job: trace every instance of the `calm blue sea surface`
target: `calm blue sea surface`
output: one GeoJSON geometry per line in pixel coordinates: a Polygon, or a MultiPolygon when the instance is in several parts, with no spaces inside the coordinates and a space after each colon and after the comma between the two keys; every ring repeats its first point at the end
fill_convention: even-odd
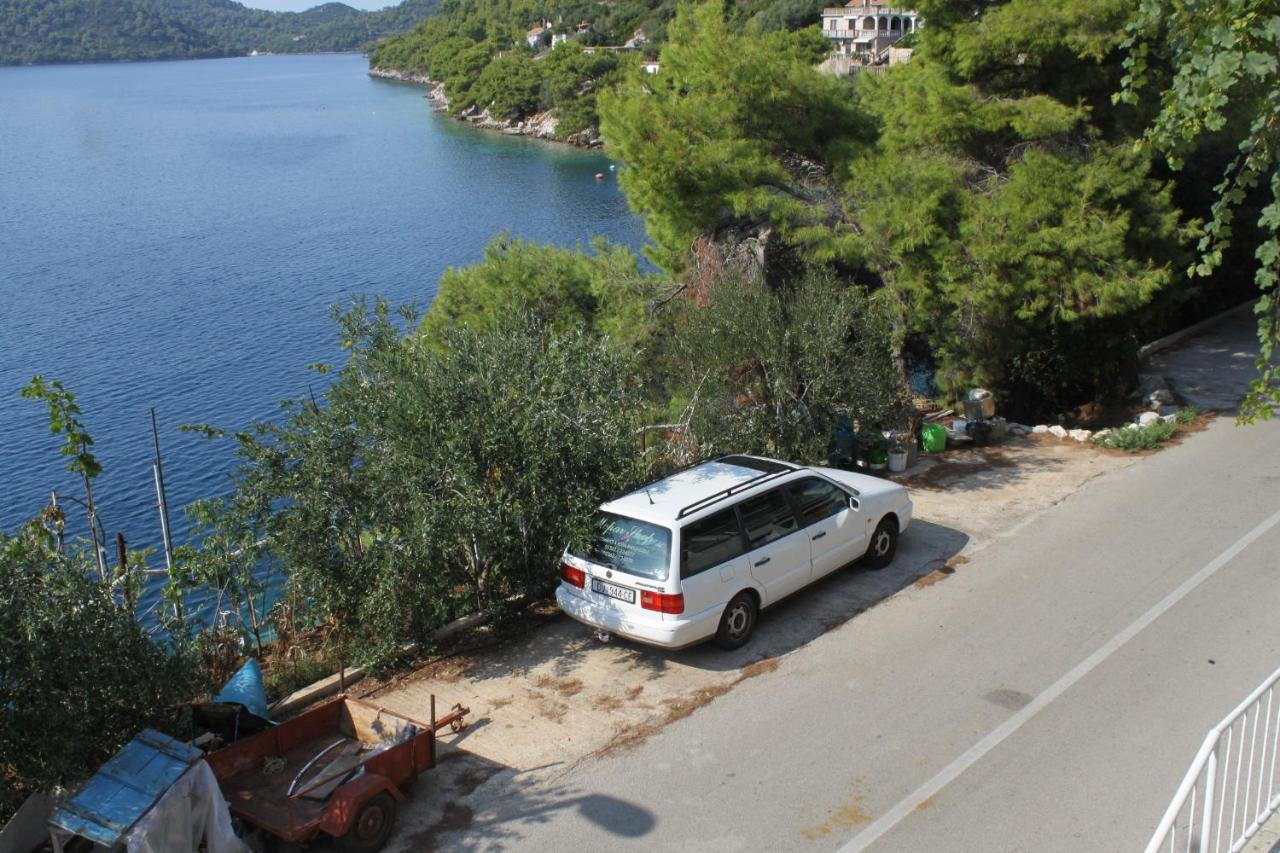
{"type": "Polygon", "coordinates": [[[326,308],[361,293],[427,306],[443,269],[477,260],[486,241],[504,229],[529,239],[572,245],[599,234],[635,247],[644,239],[602,155],[476,131],[432,113],[419,88],[370,79],[363,56],[328,55],[0,69],[0,518],[0,529],[10,530],[45,506],[51,489],[80,497],[81,486],[66,471],[42,407],[17,395],[34,373],[58,378],[77,394],[104,470],[94,489],[107,532],[123,531],[132,547],[155,547],[160,540],[152,487],[149,407],[156,407],[177,540],[185,538],[184,503],[226,491],[231,447],[176,431],[178,424],[204,422],[233,429],[275,414],[278,399],[303,395],[318,378],[305,365],[337,359],[336,333],[326,308]]]}

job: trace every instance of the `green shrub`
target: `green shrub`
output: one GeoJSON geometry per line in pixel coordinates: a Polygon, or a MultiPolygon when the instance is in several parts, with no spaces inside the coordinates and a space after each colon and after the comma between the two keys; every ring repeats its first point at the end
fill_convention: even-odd
{"type": "Polygon", "coordinates": [[[28,793],[80,782],[144,727],[170,724],[174,704],[191,699],[199,688],[198,669],[191,661],[157,646],[137,622],[132,609],[110,586],[97,582],[91,551],[74,548],[59,554],[52,533],[36,520],[13,534],[0,533],[0,638],[0,750],[0,824],[7,818],[28,793]]]}
{"type": "Polygon", "coordinates": [[[646,303],[660,291],[657,278],[640,270],[638,257],[629,250],[598,237],[591,242],[591,251],[532,243],[503,233],[493,238],[485,248],[483,260],[468,266],[447,269],[441,278],[435,298],[419,329],[424,337],[437,346],[450,329],[466,325],[479,334],[491,330],[513,314],[525,314],[554,332],[565,332],[581,327],[592,333],[601,333],[626,346],[641,344],[647,330],[646,303]]]}
{"type": "Polygon", "coordinates": [[[325,657],[312,654],[302,653],[291,659],[277,658],[264,671],[264,687],[270,700],[280,699],[298,690],[337,672],[338,665],[325,657]]]}
{"type": "Polygon", "coordinates": [[[1131,425],[1112,430],[1100,439],[1094,440],[1097,445],[1110,449],[1117,449],[1132,453],[1153,449],[1176,434],[1179,428],[1178,423],[1160,421],[1144,427],[1131,425]]]}
{"type": "Polygon", "coordinates": [[[1199,415],[1199,411],[1194,407],[1186,407],[1179,410],[1175,415],[1176,421],[1179,425],[1185,425],[1193,421],[1199,415]]]}
{"type": "Polygon", "coordinates": [[[269,550],[282,562],[301,595],[300,626],[330,628],[336,662],[385,664],[397,657],[402,643],[427,639],[435,628],[462,614],[499,610],[512,596],[545,596],[556,585],[558,558],[567,542],[588,524],[599,501],[635,479],[638,446],[631,357],[616,345],[576,329],[561,334],[517,311],[482,330],[463,325],[442,329],[429,341],[416,333],[402,337],[383,302],[371,310],[361,305],[339,318],[349,358],[322,399],[300,401],[287,408],[287,417],[239,436],[242,461],[236,484],[237,495],[269,507],[269,550]]]}
{"type": "Polygon", "coordinates": [[[893,352],[890,328],[883,313],[872,304],[864,290],[820,271],[810,271],[777,290],[763,283],[745,284],[728,277],[709,288],[706,306],[687,300],[668,335],[676,368],[690,383],[689,423],[704,452],[746,452],[810,462],[824,460],[838,423],[859,421],[868,430],[903,426],[907,420],[907,406],[893,352]]]}

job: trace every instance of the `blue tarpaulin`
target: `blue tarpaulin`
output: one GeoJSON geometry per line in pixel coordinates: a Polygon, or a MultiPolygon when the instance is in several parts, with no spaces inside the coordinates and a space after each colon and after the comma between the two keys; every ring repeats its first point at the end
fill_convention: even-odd
{"type": "Polygon", "coordinates": [[[57,810],[50,819],[50,825],[110,847],[119,842],[128,831],[188,769],[191,764],[203,757],[201,750],[148,728],[127,744],[89,780],[74,798],[57,810]]]}
{"type": "Polygon", "coordinates": [[[240,704],[251,713],[265,721],[270,720],[266,695],[261,670],[256,659],[250,657],[246,662],[231,678],[212,701],[217,703],[240,704]]]}

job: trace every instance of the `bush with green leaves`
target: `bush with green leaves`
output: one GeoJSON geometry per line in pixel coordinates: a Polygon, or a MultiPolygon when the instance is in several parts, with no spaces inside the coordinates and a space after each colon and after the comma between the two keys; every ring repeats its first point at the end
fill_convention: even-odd
{"type": "Polygon", "coordinates": [[[80,782],[144,727],[172,724],[174,704],[191,699],[200,688],[198,668],[184,655],[157,645],[137,623],[132,607],[107,584],[99,583],[89,550],[73,546],[59,553],[54,533],[37,518],[11,534],[0,534],[0,679],[0,824],[7,818],[28,793],[80,782]]]}
{"type": "Polygon", "coordinates": [[[1105,448],[1120,450],[1133,453],[1153,449],[1176,435],[1179,429],[1179,422],[1172,422],[1159,421],[1145,426],[1129,425],[1110,430],[1105,436],[1095,440],[1095,444],[1105,448]]]}
{"type": "Polygon", "coordinates": [[[236,486],[264,499],[273,510],[266,522],[269,549],[281,561],[315,625],[329,626],[343,659],[382,663],[394,658],[403,642],[427,640],[434,629],[456,616],[500,609],[513,597],[546,595],[555,586],[560,551],[587,523],[600,500],[637,478],[636,393],[631,383],[632,355],[601,338],[578,330],[558,332],[519,313],[495,320],[490,328],[444,327],[428,341],[415,332],[402,336],[384,302],[371,307],[361,305],[338,317],[349,357],[323,398],[290,404],[282,420],[239,434],[241,464],[236,486]]]}
{"type": "Polygon", "coordinates": [[[601,130],[611,152],[630,166],[618,178],[633,209],[642,214],[653,245],[645,250],[650,259],[673,275],[688,267],[690,247],[698,236],[731,226],[754,233],[765,247],[770,232],[806,250],[809,258],[829,260],[853,254],[857,227],[850,210],[842,203],[833,170],[870,139],[871,122],[854,97],[849,83],[815,70],[828,47],[816,30],[745,35],[735,32],[722,5],[707,3],[683,8],[669,27],[669,40],[660,53],[661,72],[653,76],[634,69],[619,86],[600,96],[601,130]]]}
{"type": "Polygon", "coordinates": [[[675,275],[691,267],[691,247],[703,239],[735,241],[756,250],[769,276],[781,244],[887,295],[896,316],[898,346],[909,337],[928,341],[939,369],[936,382],[953,399],[975,385],[994,389],[1014,415],[1052,414],[1123,386],[1140,341],[1131,331],[1152,299],[1175,283],[1183,236],[1171,184],[1154,171],[1151,155],[1134,150],[1139,111],[1111,109],[1110,98],[1124,74],[1119,48],[1133,0],[1008,0],[922,0],[918,8],[928,22],[911,62],[849,81],[822,75],[813,68],[828,46],[806,41],[815,32],[740,36],[723,6],[711,2],[683,10],[670,27],[658,75],[632,74],[601,101],[602,133],[611,151],[630,166],[619,179],[633,207],[646,216],[651,259],[675,275]]]}
{"type": "Polygon", "coordinates": [[[1137,0],[1126,31],[1123,88],[1114,100],[1134,105],[1155,93],[1159,105],[1143,140],[1166,155],[1172,168],[1183,171],[1186,181],[1215,182],[1209,220],[1197,245],[1199,257],[1189,270],[1192,276],[1210,276],[1243,247],[1253,248],[1254,280],[1260,293],[1256,309],[1260,350],[1256,365],[1259,373],[1240,409],[1241,421],[1268,420],[1280,405],[1280,232],[1280,62],[1280,8],[1271,0],[1220,0],[1186,3],[1175,0],[1137,0]],[[1197,149],[1216,143],[1229,145],[1231,156],[1217,175],[1196,174],[1192,165],[1197,149]],[[1237,213],[1254,218],[1253,227],[1239,227],[1237,213]]]}
{"type": "Polygon", "coordinates": [[[872,303],[863,288],[843,283],[827,273],[813,270],[781,289],[725,277],[710,288],[705,305],[688,299],[670,329],[672,360],[679,372],[677,382],[690,390],[687,416],[693,433],[705,452],[742,452],[769,455],[802,462],[824,461],[837,426],[842,420],[861,422],[864,428],[905,428],[909,409],[894,352],[890,325],[884,311],[872,303]]]}
{"type": "Polygon", "coordinates": [[[598,238],[591,242],[591,252],[530,242],[504,234],[495,237],[485,248],[483,259],[473,265],[445,270],[432,304],[421,325],[422,335],[435,342],[454,328],[463,324],[479,332],[491,331],[513,314],[525,313],[555,332],[565,332],[581,327],[628,344],[638,344],[647,333],[646,304],[661,288],[656,276],[641,271],[638,258],[628,249],[598,238]]]}

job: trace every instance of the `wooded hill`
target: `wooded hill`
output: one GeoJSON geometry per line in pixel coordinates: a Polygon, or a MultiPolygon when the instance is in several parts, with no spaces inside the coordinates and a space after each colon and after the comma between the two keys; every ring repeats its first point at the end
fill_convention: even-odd
{"type": "Polygon", "coordinates": [[[0,0],[0,64],[17,64],[194,58],[243,55],[253,52],[317,52],[357,50],[387,36],[406,31],[436,11],[438,0],[404,0],[397,6],[377,12],[365,12],[334,1],[297,14],[250,9],[234,0],[0,0]]]}
{"type": "MultiPolygon", "coordinates": [[[[620,0],[604,3],[588,0],[444,0],[439,13],[404,35],[384,41],[371,55],[372,67],[428,76],[443,87],[453,114],[475,109],[487,110],[493,119],[515,122],[545,110],[554,110],[559,120],[557,135],[564,138],[598,124],[595,95],[617,83],[628,66],[656,56],[667,39],[667,27],[679,8],[676,0],[620,0]],[[527,39],[530,30],[550,21],[551,25],[532,46],[527,39]],[[639,49],[630,51],[603,50],[586,53],[584,47],[618,48],[630,43],[639,49]],[[548,51],[553,35],[569,36],[568,43],[548,51]]],[[[806,28],[819,22],[823,0],[751,0],[729,7],[730,27],[736,32],[762,34],[806,28]]],[[[825,51],[821,36],[814,30],[815,57],[825,51]]]]}

